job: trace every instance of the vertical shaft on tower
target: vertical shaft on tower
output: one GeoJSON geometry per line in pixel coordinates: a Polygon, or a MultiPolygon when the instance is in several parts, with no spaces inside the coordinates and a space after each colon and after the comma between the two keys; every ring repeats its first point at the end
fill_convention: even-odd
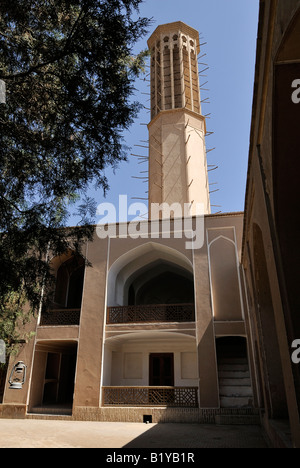
{"type": "Polygon", "coordinates": [[[149,41],[151,45],[151,116],[152,120],[160,111],[182,108],[186,108],[199,114],[201,110],[200,101],[200,90],[198,74],[197,52],[199,49],[199,37],[198,32],[178,21],[168,32],[168,25],[159,27],[157,32],[153,35],[149,41]],[[181,32],[182,26],[185,26],[186,32],[181,32]],[[179,31],[173,32],[171,30],[176,30],[176,24],[179,31]]]}

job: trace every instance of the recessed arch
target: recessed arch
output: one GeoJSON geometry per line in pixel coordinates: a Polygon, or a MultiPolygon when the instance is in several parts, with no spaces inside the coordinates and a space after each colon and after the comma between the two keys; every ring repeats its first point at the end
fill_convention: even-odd
{"type": "Polygon", "coordinates": [[[168,261],[160,259],[150,264],[146,265],[141,269],[135,272],[125,283],[124,294],[127,299],[128,296],[128,305],[157,304],[189,304],[194,303],[194,283],[192,273],[168,261]]]}
{"type": "Polygon", "coordinates": [[[56,279],[55,283],[54,300],[54,304],[55,308],[72,308],[79,309],[81,306],[85,268],[85,263],[84,258],[80,255],[76,254],[70,250],[66,254],[52,258],[51,263],[51,267],[56,279]]]}
{"type": "Polygon", "coordinates": [[[103,386],[147,386],[151,385],[151,374],[149,366],[150,357],[152,353],[167,353],[173,355],[174,367],[175,386],[197,386],[198,380],[198,374],[196,338],[194,333],[191,329],[189,335],[187,330],[176,331],[154,330],[139,330],[131,332],[123,333],[118,333],[106,339],[104,346],[104,359],[103,386]]]}
{"type": "Polygon", "coordinates": [[[193,266],[191,261],[181,252],[175,249],[162,244],[152,242],[148,242],[123,254],[119,259],[114,262],[109,271],[107,284],[108,286],[108,293],[107,300],[108,306],[119,305],[126,305],[130,280],[134,280],[137,275],[148,270],[150,266],[159,263],[172,266],[191,276],[193,275],[193,266]]]}

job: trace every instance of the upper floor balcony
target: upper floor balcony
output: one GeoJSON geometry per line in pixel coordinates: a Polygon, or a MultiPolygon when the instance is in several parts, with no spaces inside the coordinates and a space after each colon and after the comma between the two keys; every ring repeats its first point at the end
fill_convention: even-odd
{"type": "MultiPolygon", "coordinates": [[[[122,306],[108,307],[106,323],[109,325],[116,324],[153,323],[168,322],[195,322],[195,309],[194,304],[190,303],[185,304],[159,304],[128,306],[122,306]]],[[[51,309],[41,315],[40,326],[64,326],[79,325],[81,309],[79,308],[63,308],[59,309],[51,309]]]]}
{"type": "Polygon", "coordinates": [[[53,295],[53,301],[52,305],[47,311],[43,312],[40,321],[40,326],[62,326],[79,325],[80,321],[81,307],[83,289],[83,285],[85,269],[85,263],[83,258],[78,255],[70,255],[62,258],[56,257],[52,263],[53,271],[56,277],[56,286],[53,295]]]}
{"type": "MultiPolygon", "coordinates": [[[[121,274],[113,281],[108,278],[107,283],[107,299],[108,303],[106,325],[125,324],[157,323],[176,322],[195,322],[194,291],[193,273],[184,268],[161,259],[157,260],[139,269],[130,268],[130,275],[128,279],[125,274],[121,274]]],[[[80,256],[73,255],[59,258],[52,263],[56,278],[56,286],[53,296],[53,303],[51,308],[42,314],[39,326],[78,326],[80,322],[81,307],[85,269],[85,262],[80,256]]],[[[103,311],[99,310],[99,317],[103,311]]],[[[104,306],[99,304],[100,309],[104,306]]]]}
{"type": "Polygon", "coordinates": [[[66,326],[79,325],[80,321],[80,317],[81,309],[79,308],[66,308],[64,309],[52,309],[45,312],[41,315],[40,326],[66,326]]]}

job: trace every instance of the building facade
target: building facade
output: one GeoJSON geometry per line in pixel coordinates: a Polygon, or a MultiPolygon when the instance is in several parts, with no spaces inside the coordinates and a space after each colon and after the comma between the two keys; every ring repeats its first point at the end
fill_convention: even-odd
{"type": "Polygon", "coordinates": [[[198,31],[180,22],[159,26],[147,42],[151,51],[151,120],[149,127],[149,220],[135,225],[125,223],[109,228],[110,235],[103,235],[103,227],[96,231],[94,240],[86,245],[84,254],[92,266],[86,268],[84,260],[69,252],[63,257],[50,260],[57,281],[52,308],[27,326],[36,336],[22,346],[19,355],[10,362],[10,369],[18,359],[27,365],[27,379],[21,391],[11,390],[6,382],[0,413],[3,417],[67,417],[79,420],[178,422],[262,423],[275,447],[300,446],[299,409],[299,365],[291,360],[292,346],[300,339],[298,278],[297,269],[299,252],[297,248],[298,228],[296,213],[298,163],[298,135],[300,104],[300,0],[261,0],[247,187],[244,213],[211,214],[205,143],[206,125],[202,114],[197,59],[200,47],[198,31]]]}
{"type": "Polygon", "coordinates": [[[51,264],[57,280],[52,309],[29,325],[36,332],[35,337],[24,346],[18,357],[27,365],[28,378],[22,390],[15,393],[7,384],[4,394],[2,412],[18,408],[24,416],[49,413],[68,414],[75,418],[141,421],[148,413],[154,420],[188,420],[199,421],[207,417],[211,422],[223,410],[230,414],[243,407],[244,415],[255,415],[253,392],[244,318],[246,304],[240,263],[243,219],[243,213],[211,215],[205,144],[206,124],[201,111],[197,56],[200,49],[198,32],[180,21],[158,27],[149,39],[151,54],[151,99],[152,119],[149,125],[149,221],[141,223],[144,236],[131,236],[131,223],[114,227],[107,236],[103,235],[103,227],[96,230],[94,241],[86,245],[85,256],[92,266],[85,267],[83,259],[69,253],[62,258],[53,258],[51,264]]]}

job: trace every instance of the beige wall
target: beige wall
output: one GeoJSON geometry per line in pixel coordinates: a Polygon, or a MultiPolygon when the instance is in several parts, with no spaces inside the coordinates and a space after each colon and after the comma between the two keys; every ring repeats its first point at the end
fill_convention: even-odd
{"type": "MultiPolygon", "coordinates": [[[[300,447],[299,402],[299,371],[291,362],[291,321],[290,301],[285,282],[286,274],[282,267],[285,260],[281,255],[280,236],[290,238],[289,245],[293,246],[290,227],[294,226],[293,236],[297,236],[297,227],[290,221],[298,209],[298,184],[293,176],[299,173],[299,134],[297,130],[294,139],[287,131],[281,136],[279,127],[274,124],[279,118],[284,119],[284,124],[292,129],[296,122],[291,112],[278,111],[279,100],[286,100],[286,109],[291,105],[292,83],[278,89],[276,66],[282,67],[300,59],[299,43],[300,33],[299,11],[300,2],[293,0],[261,1],[253,108],[246,196],[242,259],[245,274],[249,311],[246,321],[248,325],[250,343],[257,372],[258,399],[265,410],[265,426],[270,433],[273,419],[289,416],[293,445],[300,447]],[[287,225],[281,229],[278,224],[278,209],[285,211],[287,225]],[[283,176],[288,167],[291,175],[280,186],[275,176],[280,171],[283,176]],[[285,204],[279,206],[278,200],[283,200],[288,195],[285,204]],[[281,151],[281,162],[277,157],[281,151]],[[298,20],[294,17],[298,10],[298,20]],[[289,126],[287,122],[293,118],[289,126]],[[275,97],[275,91],[280,94],[275,97]]],[[[297,255],[297,248],[292,255],[294,261],[297,255]]],[[[290,271],[295,271],[294,267],[291,262],[290,271]]]]}
{"type": "Polygon", "coordinates": [[[92,268],[86,268],[81,314],[77,362],[74,401],[74,406],[99,406],[100,396],[100,385],[104,330],[105,324],[106,302],[106,291],[107,261],[108,263],[107,252],[108,240],[103,240],[95,239],[95,242],[88,244],[88,249],[87,258],[92,262],[92,268]]]}
{"type": "MultiPolygon", "coordinates": [[[[232,316],[232,310],[237,310],[236,303],[240,304],[236,294],[226,299],[230,303],[228,316],[223,309],[221,318],[213,315],[213,296],[211,291],[223,287],[220,281],[211,280],[211,267],[218,277],[218,269],[223,272],[225,267],[222,256],[209,258],[209,245],[218,238],[220,233],[229,240],[231,256],[229,262],[229,269],[237,265],[241,247],[241,237],[243,217],[242,213],[223,215],[210,215],[205,217],[204,232],[204,245],[199,250],[186,250],[186,238],[173,238],[172,224],[170,238],[139,239],[123,238],[114,238],[102,240],[95,236],[94,242],[87,244],[87,257],[93,266],[86,268],[80,326],[66,327],[38,327],[36,337],[24,348],[23,355],[30,371],[34,363],[34,368],[29,380],[23,390],[14,394],[15,403],[29,403],[30,407],[35,405],[41,397],[41,382],[44,371],[45,357],[42,346],[51,346],[51,342],[61,343],[65,341],[78,343],[74,399],[73,408],[85,407],[98,408],[101,400],[101,385],[149,385],[149,353],[154,352],[174,352],[175,374],[175,386],[199,386],[201,408],[219,408],[219,397],[215,343],[215,336],[245,335],[241,313],[232,316]],[[106,326],[106,306],[113,305],[110,301],[118,302],[114,289],[118,283],[120,291],[134,272],[146,267],[158,259],[167,261],[193,274],[195,291],[196,323],[170,323],[106,326]],[[133,339],[144,333],[141,343],[133,339]],[[32,355],[35,346],[36,350],[34,362],[32,355]]],[[[238,291],[238,274],[229,277],[233,279],[232,290],[238,291]]],[[[11,394],[6,393],[6,403],[13,402],[11,394]]]]}
{"type": "MultiPolygon", "coordinates": [[[[149,209],[152,203],[169,203],[167,204],[180,203],[182,212],[178,216],[184,216],[184,203],[192,203],[191,215],[196,215],[196,203],[203,204],[203,214],[210,214],[209,187],[207,169],[205,138],[206,131],[205,118],[199,114],[194,113],[185,109],[177,109],[172,111],[161,112],[149,125],[149,209]]],[[[163,217],[167,216],[163,212],[163,217]]]]}

